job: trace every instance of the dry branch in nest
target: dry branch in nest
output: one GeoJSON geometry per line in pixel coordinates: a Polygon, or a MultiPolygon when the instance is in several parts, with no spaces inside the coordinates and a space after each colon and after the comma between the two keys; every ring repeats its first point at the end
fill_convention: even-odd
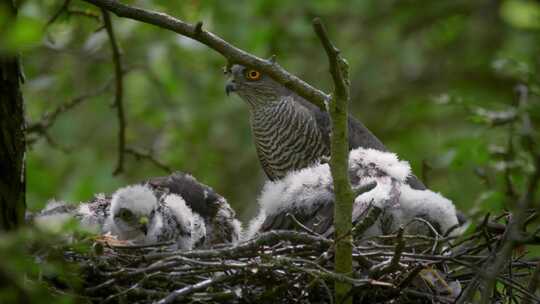
{"type": "MultiPolygon", "coordinates": [[[[491,256],[502,248],[505,224],[490,222],[489,218],[473,234],[459,239],[438,235],[431,236],[405,235],[401,229],[394,234],[356,240],[353,248],[354,270],[352,278],[333,271],[334,241],[308,232],[286,231],[273,231],[262,234],[252,240],[233,245],[188,251],[171,251],[163,244],[151,246],[127,246],[113,239],[101,238],[94,245],[94,252],[86,255],[67,252],[66,258],[81,265],[81,270],[86,283],[81,295],[96,303],[189,303],[193,302],[214,303],[266,303],[333,303],[333,286],[336,281],[353,285],[351,293],[355,303],[454,303],[470,284],[476,284],[475,277],[487,267],[491,256]]],[[[535,292],[540,259],[514,253],[514,258],[509,260],[496,277],[498,287],[491,301],[509,303],[510,299],[532,303],[540,301],[535,292]]]]}

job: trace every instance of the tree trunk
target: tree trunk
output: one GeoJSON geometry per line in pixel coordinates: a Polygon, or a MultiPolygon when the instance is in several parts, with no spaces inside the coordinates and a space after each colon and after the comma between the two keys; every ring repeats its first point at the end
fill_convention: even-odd
{"type": "MultiPolygon", "coordinates": [[[[20,85],[22,81],[22,74],[17,56],[5,56],[0,53],[0,230],[4,231],[13,229],[23,223],[26,205],[25,202],[25,140],[24,129],[25,125],[23,99],[20,89],[20,85]]],[[[10,0],[6,3],[0,4],[0,8],[4,8],[7,4],[7,10],[2,10],[15,13],[15,8],[10,0]]]]}

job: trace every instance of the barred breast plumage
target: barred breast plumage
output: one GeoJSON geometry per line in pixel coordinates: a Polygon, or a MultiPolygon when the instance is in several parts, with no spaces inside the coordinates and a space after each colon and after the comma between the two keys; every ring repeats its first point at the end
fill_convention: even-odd
{"type": "Polygon", "coordinates": [[[251,121],[252,131],[259,158],[264,169],[270,179],[273,180],[279,179],[285,176],[287,172],[299,170],[315,163],[321,156],[329,154],[328,148],[323,142],[323,136],[320,131],[314,118],[308,111],[299,104],[294,101],[291,97],[287,96],[277,103],[255,109],[252,114],[251,121]]]}
{"type": "MultiPolygon", "coordinates": [[[[278,83],[268,76],[255,69],[239,65],[233,65],[227,72],[232,76],[226,87],[226,93],[235,92],[250,105],[252,130],[260,162],[269,179],[276,180],[283,178],[288,172],[302,169],[313,164],[321,157],[330,155],[330,135],[331,131],[330,120],[328,113],[320,109],[284,86],[278,83]]],[[[365,127],[362,123],[349,115],[349,150],[360,147],[378,150],[383,152],[387,150],[380,140],[365,127]]],[[[425,189],[424,185],[412,173],[407,179],[407,183],[416,189],[425,189]]]]}

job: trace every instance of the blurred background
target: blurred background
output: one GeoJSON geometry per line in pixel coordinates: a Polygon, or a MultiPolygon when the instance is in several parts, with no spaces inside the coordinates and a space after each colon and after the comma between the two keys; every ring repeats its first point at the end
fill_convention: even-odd
{"type": "MultiPolygon", "coordinates": [[[[452,0],[444,1],[382,0],[316,1],[254,0],[247,1],[163,1],[140,0],[124,2],[167,13],[189,22],[204,21],[204,27],[237,46],[261,57],[275,55],[283,67],[315,86],[329,92],[331,84],[326,57],[311,27],[312,17],[321,16],[333,40],[350,63],[352,98],[351,111],[393,151],[410,162],[415,172],[433,189],[452,199],[458,207],[473,215],[480,211],[500,211],[512,203],[499,186],[506,182],[500,173],[511,166],[515,183],[521,184],[520,173],[530,168],[530,163],[519,155],[509,162],[497,157],[508,143],[509,126],[493,127],[514,114],[518,98],[515,86],[526,85],[530,90],[533,122],[540,123],[536,72],[540,64],[540,5],[537,1],[452,0]]],[[[225,96],[224,58],[201,44],[159,28],[113,16],[113,25],[123,53],[126,109],[128,146],[152,152],[155,157],[172,168],[190,173],[226,197],[245,222],[256,212],[258,194],[265,180],[251,139],[248,108],[240,98],[225,96]]],[[[39,121],[44,114],[80,96],[95,93],[114,77],[110,45],[97,9],[80,1],[71,1],[68,13],[62,13],[52,24],[47,24],[65,1],[58,0],[22,1],[17,23],[0,29],[0,48],[20,51],[26,78],[24,93],[29,123],[39,121]]],[[[59,117],[49,130],[49,138],[30,136],[32,143],[27,155],[28,191],[27,201],[31,210],[40,209],[50,197],[75,202],[90,199],[94,193],[109,193],[124,185],[167,173],[149,162],[126,156],[125,172],[115,177],[112,173],[116,165],[118,124],[112,103],[114,94],[112,88],[85,101],[59,117]]]]}

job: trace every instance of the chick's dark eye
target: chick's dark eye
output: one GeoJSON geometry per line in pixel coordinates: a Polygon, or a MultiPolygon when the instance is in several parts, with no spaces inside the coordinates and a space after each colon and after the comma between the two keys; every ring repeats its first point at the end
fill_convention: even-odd
{"type": "Polygon", "coordinates": [[[126,220],[127,220],[131,219],[133,214],[128,210],[125,209],[120,211],[120,217],[126,220]]]}
{"type": "Polygon", "coordinates": [[[246,74],[246,78],[249,80],[254,81],[259,80],[261,76],[261,73],[259,71],[255,70],[247,70],[246,74]]]}

